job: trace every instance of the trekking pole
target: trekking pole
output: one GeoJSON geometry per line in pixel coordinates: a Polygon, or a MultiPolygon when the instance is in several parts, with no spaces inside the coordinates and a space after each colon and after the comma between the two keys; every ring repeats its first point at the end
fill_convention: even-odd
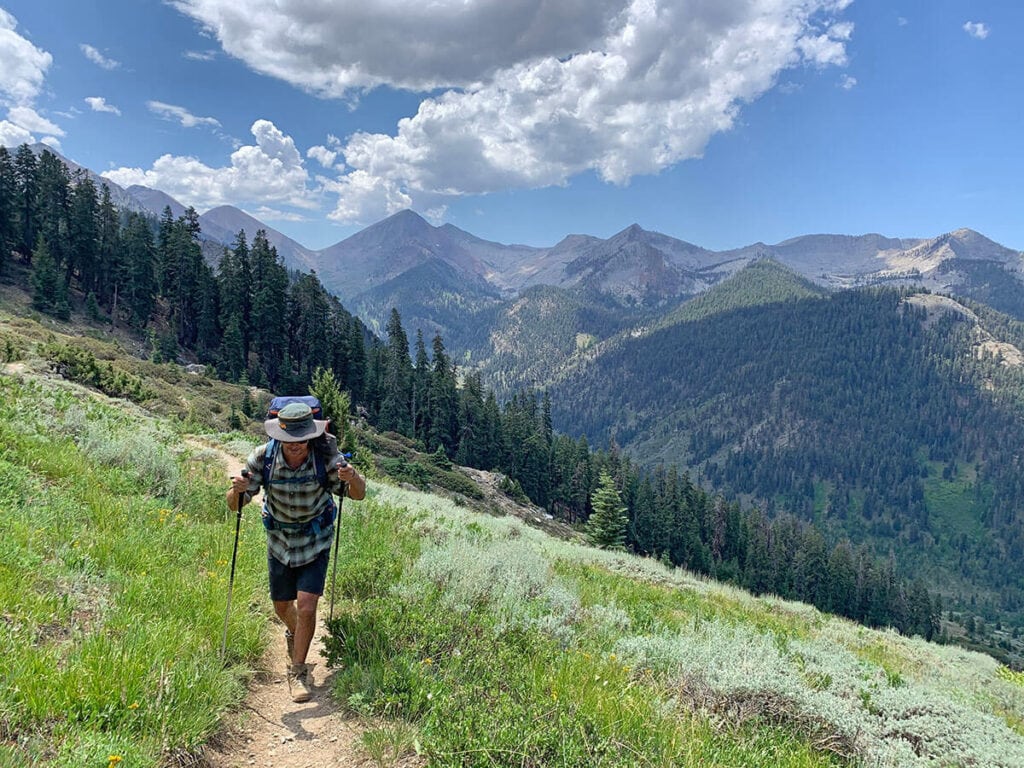
{"type": "MultiPolygon", "coordinates": [[[[343,499],[347,492],[347,483],[343,483],[340,491],[338,495],[338,505],[337,514],[335,518],[335,537],[332,570],[332,574],[331,593],[329,615],[329,623],[333,618],[333,614],[335,598],[336,574],[338,555],[338,549],[340,534],[340,525],[343,499]]],[[[342,467],[347,466],[344,456],[338,466],[342,467]]]]}
{"type": "MultiPolygon", "coordinates": [[[[225,657],[229,618],[235,572],[243,505],[243,494],[238,494],[237,499],[238,502],[237,507],[236,526],[227,599],[227,603],[223,631],[221,653],[221,660],[223,661],[225,657]]],[[[248,478],[250,473],[248,469],[244,469],[241,473],[242,477],[248,478]]]]}

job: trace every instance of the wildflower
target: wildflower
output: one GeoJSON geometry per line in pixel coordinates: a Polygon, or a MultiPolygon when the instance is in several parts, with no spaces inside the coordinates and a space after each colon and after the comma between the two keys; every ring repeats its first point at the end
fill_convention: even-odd
{"type": "Polygon", "coordinates": [[[113,754],[108,756],[108,768],[113,768],[122,761],[122,757],[119,755],[113,754]]]}
{"type": "Polygon", "coordinates": [[[433,664],[433,662],[432,658],[428,657],[424,659],[420,662],[424,665],[429,665],[433,664]]]}
{"type": "Polygon", "coordinates": [[[135,700],[132,704],[128,705],[128,709],[133,710],[135,710],[139,708],[140,704],[136,701],[135,700]]]}

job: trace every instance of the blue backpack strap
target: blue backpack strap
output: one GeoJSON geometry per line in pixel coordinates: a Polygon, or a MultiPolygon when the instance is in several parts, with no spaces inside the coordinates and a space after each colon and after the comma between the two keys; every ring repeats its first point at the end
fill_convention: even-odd
{"type": "Polygon", "coordinates": [[[271,438],[266,445],[264,453],[264,457],[262,473],[262,482],[265,496],[269,487],[273,463],[277,450],[279,446],[279,442],[275,439],[271,438]]]}
{"type": "Polygon", "coordinates": [[[313,454],[314,466],[317,479],[320,486],[326,490],[329,488],[328,483],[325,462],[319,451],[311,446],[313,454]]]}

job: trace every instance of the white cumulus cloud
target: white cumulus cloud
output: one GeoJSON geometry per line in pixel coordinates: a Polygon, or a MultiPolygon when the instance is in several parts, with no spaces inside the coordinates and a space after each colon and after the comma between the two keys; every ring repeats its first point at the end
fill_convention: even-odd
{"type": "Polygon", "coordinates": [[[22,127],[15,124],[7,120],[0,120],[0,146],[12,148],[27,143],[35,143],[35,139],[31,133],[22,127]]]}
{"type": "Polygon", "coordinates": [[[52,63],[52,56],[47,52],[37,48],[29,41],[16,32],[17,20],[8,12],[0,7],[0,97],[6,105],[31,103],[38,93],[44,81],[46,73],[52,63]]]}
{"type": "Polygon", "coordinates": [[[988,37],[990,31],[987,25],[982,22],[974,22],[968,21],[963,25],[963,29],[972,37],[982,40],[988,37]]]}
{"type": "Polygon", "coordinates": [[[86,97],[84,100],[90,107],[93,111],[111,113],[117,115],[121,115],[120,109],[113,105],[107,103],[104,97],[95,97],[86,97]]]}
{"type": "Polygon", "coordinates": [[[391,0],[375,3],[326,0],[281,3],[276,0],[170,0],[176,8],[202,23],[226,51],[252,68],[324,97],[352,98],[379,85],[431,94],[389,133],[356,132],[338,146],[313,147],[306,154],[322,164],[333,151],[335,178],[323,180],[323,191],[339,196],[332,218],[347,223],[368,223],[403,207],[440,210],[451,196],[567,184],[577,174],[594,172],[610,183],[625,184],[635,175],[656,173],[679,162],[700,156],[714,134],[730,129],[743,106],[777,85],[783,72],[792,68],[844,66],[854,27],[841,16],[852,0],[479,0],[391,0]]]}
{"type": "Polygon", "coordinates": [[[120,66],[120,62],[109,58],[92,45],[82,43],[79,47],[83,54],[92,62],[98,66],[108,71],[116,69],[120,66]]]}
{"type": "Polygon", "coordinates": [[[308,188],[309,177],[303,165],[302,158],[291,137],[284,135],[272,122],[258,119],[250,128],[257,144],[239,147],[231,156],[229,166],[212,168],[195,158],[165,155],[157,159],[151,169],[121,168],[105,172],[104,176],[122,186],[138,184],[161,190],[201,211],[224,204],[270,206],[281,203],[306,209],[314,209],[317,204],[308,188]]]}
{"type": "Polygon", "coordinates": [[[315,160],[325,168],[332,169],[338,156],[338,152],[329,149],[321,145],[317,145],[309,148],[306,153],[306,156],[315,160]]]}
{"type": "Polygon", "coordinates": [[[182,126],[188,128],[202,126],[220,127],[220,122],[212,117],[202,117],[196,116],[183,107],[152,100],[147,102],[147,107],[155,114],[165,119],[178,122],[182,126]]]}
{"type": "Polygon", "coordinates": [[[10,109],[8,113],[8,119],[29,131],[59,136],[63,136],[65,131],[48,119],[40,115],[31,107],[23,106],[17,106],[10,109]]]}

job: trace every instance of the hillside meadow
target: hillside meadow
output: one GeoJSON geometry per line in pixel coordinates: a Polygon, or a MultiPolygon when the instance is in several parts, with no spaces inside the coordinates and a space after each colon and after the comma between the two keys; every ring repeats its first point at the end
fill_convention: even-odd
{"type": "MultiPolygon", "coordinates": [[[[472,512],[462,501],[397,487],[370,467],[368,499],[343,506],[335,617],[325,651],[336,671],[334,695],[367,723],[366,754],[375,764],[390,765],[411,752],[433,766],[1024,766],[1024,678],[987,656],[863,628],[801,604],[750,595],[653,562],[550,537],[513,517],[472,512]]],[[[125,399],[113,399],[47,372],[37,355],[53,338],[20,335],[5,323],[4,373],[0,375],[0,759],[0,766],[205,766],[204,745],[239,706],[274,627],[266,594],[262,528],[251,509],[243,520],[225,660],[220,653],[235,517],[223,507],[224,473],[219,459],[189,438],[203,425],[180,413],[168,419],[125,399]]],[[[211,430],[199,437],[240,458],[259,437],[211,430]]],[[[173,389],[155,368],[141,383],[188,399],[187,389],[173,389]]],[[[198,412],[178,401],[183,414],[198,412]]]]}

